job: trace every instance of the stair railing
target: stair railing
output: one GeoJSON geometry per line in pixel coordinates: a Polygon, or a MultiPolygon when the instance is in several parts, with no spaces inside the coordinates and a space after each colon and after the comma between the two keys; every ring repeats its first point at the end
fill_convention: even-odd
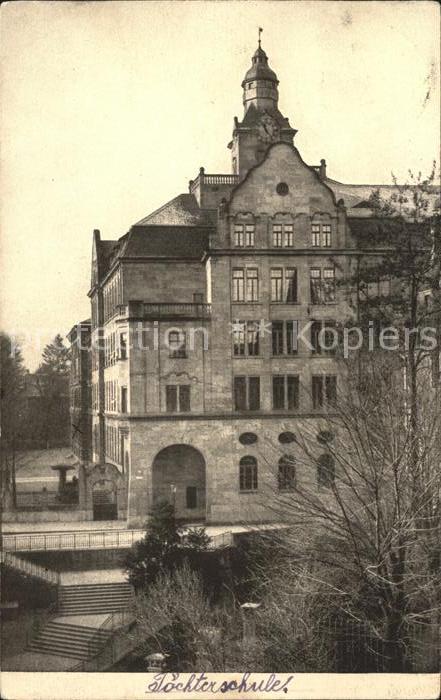
{"type": "Polygon", "coordinates": [[[131,610],[124,610],[120,611],[115,611],[109,614],[88,642],[88,656],[92,658],[98,655],[106,645],[111,638],[113,633],[129,624],[133,621],[134,617],[131,610]]]}
{"type": "Polygon", "coordinates": [[[23,559],[10,552],[4,551],[0,551],[0,561],[6,565],[28,575],[35,577],[58,587],[60,584],[60,573],[58,572],[39,565],[34,562],[23,559]]]}

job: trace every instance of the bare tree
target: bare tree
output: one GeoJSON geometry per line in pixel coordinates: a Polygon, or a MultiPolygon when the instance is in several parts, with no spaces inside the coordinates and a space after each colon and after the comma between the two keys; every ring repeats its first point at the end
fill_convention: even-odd
{"type": "Polygon", "coordinates": [[[272,509],[273,518],[289,526],[278,537],[297,564],[314,565],[314,575],[323,586],[331,585],[346,595],[335,599],[343,616],[356,621],[381,642],[382,670],[401,671],[415,663],[415,641],[417,637],[431,645],[430,634],[416,634],[416,628],[423,625],[432,630],[439,618],[440,603],[439,584],[441,414],[437,392],[431,388],[430,369],[420,370],[418,387],[419,430],[417,436],[410,419],[400,357],[386,353],[365,354],[360,364],[357,359],[346,362],[345,387],[340,393],[338,405],[320,420],[308,419],[297,421],[296,440],[275,465],[271,455],[278,446],[271,446],[264,458],[266,469],[259,486],[267,508],[272,509]]]}

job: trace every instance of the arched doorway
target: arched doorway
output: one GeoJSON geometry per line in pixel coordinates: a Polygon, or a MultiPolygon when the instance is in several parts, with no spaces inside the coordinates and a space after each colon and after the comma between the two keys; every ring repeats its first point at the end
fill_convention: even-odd
{"type": "Polygon", "coordinates": [[[115,485],[112,481],[105,479],[97,480],[93,485],[92,493],[93,515],[93,520],[112,520],[117,519],[118,515],[117,508],[117,494],[115,485]]]}
{"type": "Polygon", "coordinates": [[[192,520],[205,518],[206,492],[206,470],[205,461],[201,453],[192,446],[180,444],[170,446],[160,451],[156,456],[153,462],[152,472],[153,502],[165,500],[173,504],[175,508],[176,517],[180,519],[192,520]]]}

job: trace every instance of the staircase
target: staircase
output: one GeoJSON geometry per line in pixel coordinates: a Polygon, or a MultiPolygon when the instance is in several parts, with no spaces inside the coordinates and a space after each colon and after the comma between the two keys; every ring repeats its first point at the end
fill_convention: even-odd
{"type": "Polygon", "coordinates": [[[60,586],[59,593],[59,608],[58,613],[61,616],[74,615],[82,615],[108,613],[125,610],[129,607],[132,601],[132,589],[129,583],[125,582],[119,583],[95,584],[65,585],[60,586]]]}
{"type": "Polygon", "coordinates": [[[48,623],[36,638],[27,646],[27,651],[50,654],[83,660],[88,658],[98,652],[112,633],[112,630],[104,630],[91,627],[61,623],[54,619],[48,623]]]}

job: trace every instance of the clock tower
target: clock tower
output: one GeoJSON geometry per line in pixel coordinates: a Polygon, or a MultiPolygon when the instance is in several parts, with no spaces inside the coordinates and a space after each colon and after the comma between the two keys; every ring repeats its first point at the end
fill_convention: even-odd
{"type": "Polygon", "coordinates": [[[243,93],[244,116],[240,123],[236,116],[234,122],[233,139],[228,146],[232,151],[232,169],[234,173],[244,177],[250,168],[262,160],[268,147],[275,142],[282,141],[292,144],[296,131],[289,125],[289,120],[282,115],[278,108],[278,86],[279,82],[275,73],[268,65],[268,58],[261,46],[260,37],[258,47],[252,58],[252,65],[246,74],[242,83],[243,93]]]}

